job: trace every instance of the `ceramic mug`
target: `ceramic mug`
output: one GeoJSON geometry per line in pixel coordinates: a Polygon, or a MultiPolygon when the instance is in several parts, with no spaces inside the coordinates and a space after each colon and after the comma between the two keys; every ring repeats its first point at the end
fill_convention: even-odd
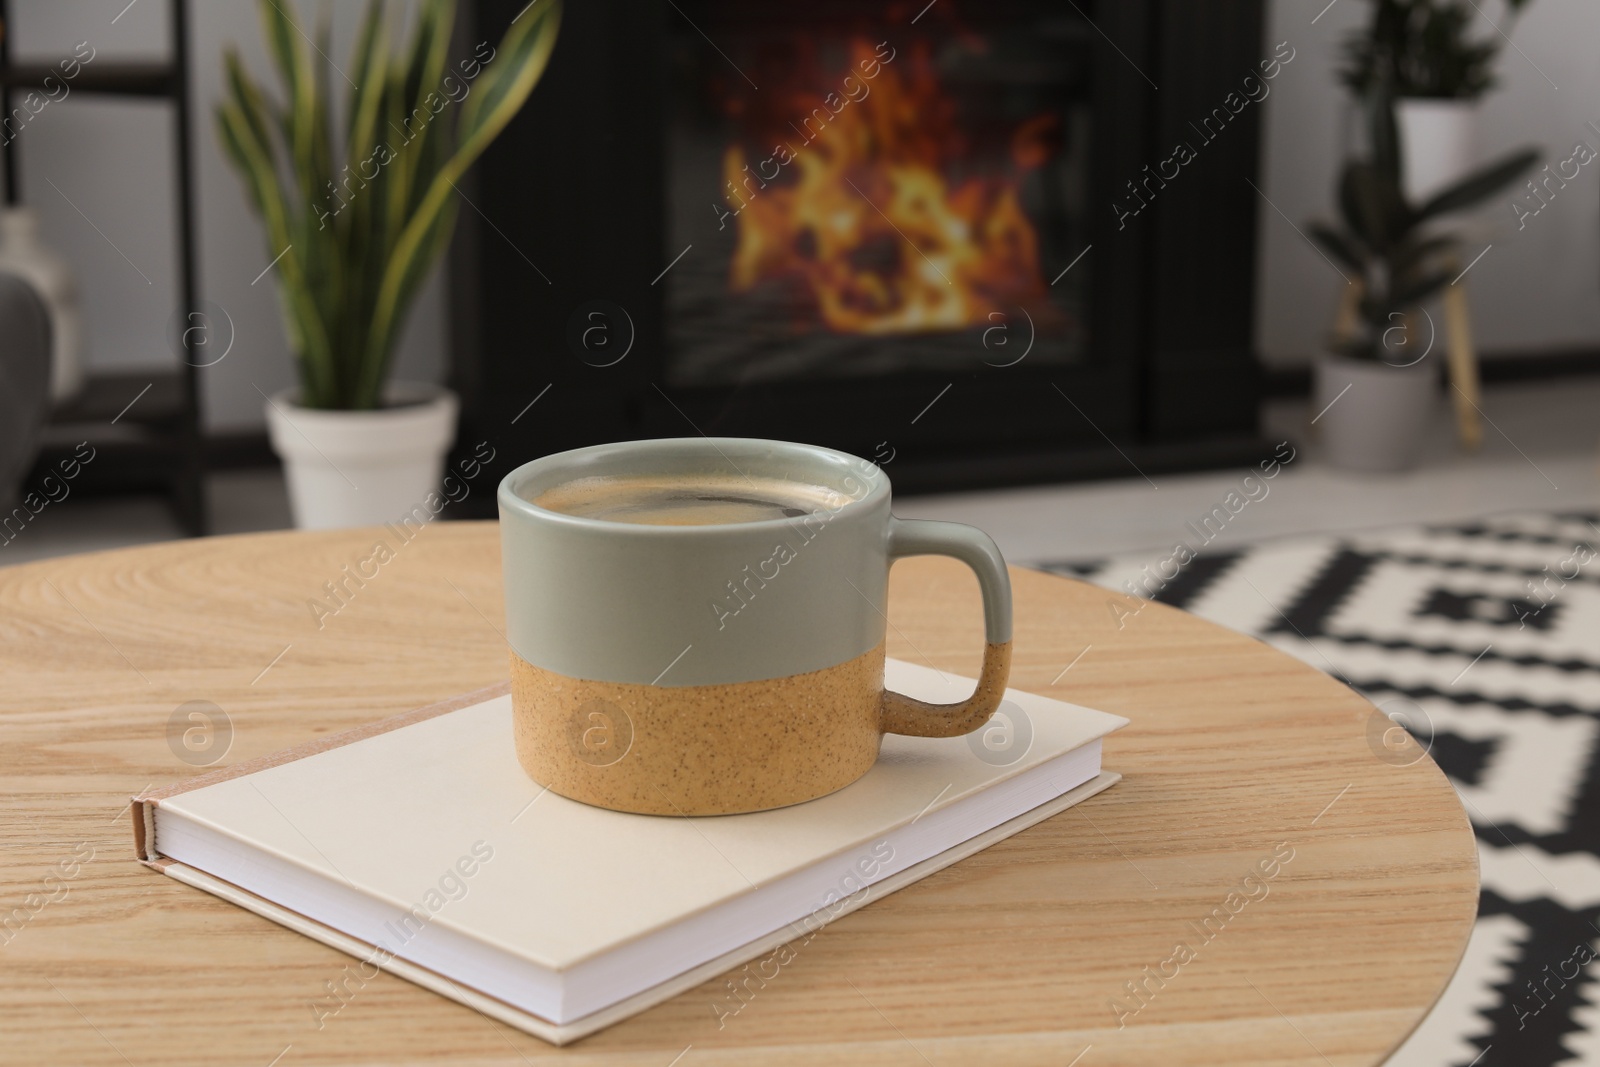
{"type": "Polygon", "coordinates": [[[896,519],[890,512],[890,481],[876,465],[845,453],[802,444],[739,438],[678,438],[606,444],[555,454],[522,465],[506,476],[498,490],[516,752],[532,779],[571,799],[622,811],[671,815],[725,814],[769,809],[821,797],[854,782],[872,767],[885,732],[942,738],[967,733],[985,724],[1004,696],[1011,654],[1011,591],[1005,564],[993,540],[975,528],[955,523],[896,519]],[[894,559],[923,554],[950,555],[972,567],[980,584],[987,633],[982,672],[973,696],[955,705],[929,704],[883,689],[888,579],[894,559]],[[550,488],[587,477],[731,474],[796,482],[825,489],[825,504],[799,517],[713,525],[641,525],[551,511],[530,502],[550,488]]]}

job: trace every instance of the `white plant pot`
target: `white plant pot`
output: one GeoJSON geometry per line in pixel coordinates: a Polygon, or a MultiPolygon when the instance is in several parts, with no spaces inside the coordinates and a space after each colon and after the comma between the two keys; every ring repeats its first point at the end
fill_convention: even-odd
{"type": "Polygon", "coordinates": [[[1419,98],[1406,98],[1397,101],[1396,114],[1401,148],[1404,186],[1407,197],[1412,203],[1420,203],[1461,178],[1473,167],[1475,152],[1476,102],[1471,100],[1419,98]]]}
{"type": "Polygon", "coordinates": [[[49,311],[52,332],[51,401],[58,404],[76,395],[83,385],[83,333],[75,278],[65,260],[41,241],[39,217],[31,208],[14,207],[0,210],[0,269],[20,276],[34,288],[49,311]]]}
{"type": "Polygon", "coordinates": [[[1315,362],[1312,413],[1323,457],[1335,466],[1354,471],[1383,472],[1406,470],[1416,465],[1438,406],[1438,381],[1434,363],[1425,359],[1407,368],[1325,354],[1315,362]]]}
{"type": "Polygon", "coordinates": [[[266,413],[272,447],[285,464],[292,513],[298,528],[315,529],[376,525],[414,515],[419,506],[431,515],[430,497],[441,501],[444,458],[454,438],[458,405],[456,395],[442,387],[417,383],[395,382],[386,391],[387,408],[370,411],[346,411],[303,408],[294,401],[297,390],[280,391],[267,402],[266,413]]]}

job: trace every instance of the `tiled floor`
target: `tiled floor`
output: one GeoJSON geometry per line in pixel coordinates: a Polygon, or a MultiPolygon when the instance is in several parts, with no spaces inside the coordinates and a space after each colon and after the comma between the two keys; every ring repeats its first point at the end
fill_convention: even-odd
{"type": "MultiPolygon", "coordinates": [[[[1356,529],[1396,523],[1461,519],[1507,510],[1575,508],[1600,504],[1600,378],[1499,386],[1488,390],[1482,407],[1490,421],[1481,453],[1468,456],[1455,445],[1449,413],[1442,406],[1433,425],[1426,458],[1417,470],[1393,476],[1351,475],[1319,463],[1304,402],[1270,403],[1263,419],[1273,439],[1295,441],[1297,457],[1225,525],[1210,547],[1221,547],[1285,535],[1356,529]]],[[[1152,477],[1156,488],[1131,469],[1127,480],[904,498],[894,509],[901,516],[965,521],[990,531],[1011,561],[1068,560],[1132,551],[1168,549],[1179,540],[1195,541],[1190,528],[1239,487],[1246,470],[1152,477]]],[[[163,503],[155,498],[70,498],[45,510],[10,543],[0,543],[0,566],[69,553],[101,550],[178,537],[180,533],[163,503]]],[[[288,527],[290,520],[283,479],[276,470],[221,473],[210,480],[215,531],[226,534],[288,527]]]]}

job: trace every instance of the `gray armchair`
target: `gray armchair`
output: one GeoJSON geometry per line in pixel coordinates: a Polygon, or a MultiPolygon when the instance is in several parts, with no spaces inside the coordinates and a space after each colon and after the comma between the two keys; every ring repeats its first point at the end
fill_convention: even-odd
{"type": "Polygon", "coordinates": [[[47,309],[30,285],[16,275],[0,272],[0,507],[8,511],[16,503],[20,484],[34,460],[39,434],[49,410],[49,388],[52,335],[47,309]]]}

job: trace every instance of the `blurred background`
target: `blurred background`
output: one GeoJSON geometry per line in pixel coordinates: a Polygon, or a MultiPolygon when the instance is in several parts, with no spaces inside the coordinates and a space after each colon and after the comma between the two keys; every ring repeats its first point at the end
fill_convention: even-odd
{"type": "Polygon", "coordinates": [[[515,465],[554,451],[617,439],[706,434],[808,440],[871,458],[893,479],[898,514],[971,522],[992,533],[1010,561],[1099,582],[1120,631],[1154,598],[1270,641],[1357,688],[1378,707],[1373,755],[1399,760],[1387,727],[1410,730],[1452,779],[1479,836],[1484,882],[1480,919],[1459,975],[1393,1064],[1600,1063],[1593,963],[1553,987],[1540,976],[1588,954],[1600,919],[1600,598],[1593,563],[1600,524],[1600,7],[1588,0],[984,0],[776,5],[709,0],[587,0],[556,15],[552,0],[292,4],[291,0],[0,0],[0,566],[164,540],[280,529],[385,525],[408,541],[434,521],[493,518],[495,485],[515,465]]]}
{"type": "MultiPolygon", "coordinates": [[[[488,486],[518,461],[597,440],[705,432],[810,439],[885,461],[908,511],[980,516],[1013,555],[1038,560],[1165,545],[1174,521],[1208,509],[1227,480],[1194,473],[1250,468],[1289,440],[1297,455],[1273,505],[1228,539],[1594,502],[1600,350],[1600,200],[1575,148],[1595,145],[1600,65],[1573,44],[1600,29],[1593,5],[1561,0],[1467,12],[1453,47],[1415,29],[1385,30],[1372,1],[1227,3],[1192,12],[1154,1],[1106,9],[1040,4],[834,6],[783,16],[712,2],[614,22],[601,4],[568,13],[544,79],[492,147],[456,186],[459,219],[451,246],[403,304],[387,380],[450,386],[460,403],[447,458],[458,461],[487,441],[496,458],[443,518],[492,516],[488,486]],[[1540,156],[1490,195],[1417,227],[1456,238],[1438,269],[1468,273],[1442,291],[1348,315],[1364,272],[1316,243],[1314,223],[1347,232],[1337,193],[1346,164],[1372,155],[1366,87],[1351,82],[1360,41],[1399,52],[1395,111],[1427,193],[1526,147],[1540,156]],[[1341,360],[1341,308],[1370,343],[1354,371],[1425,369],[1423,396],[1407,408],[1399,374],[1340,379],[1316,405],[1317,366],[1341,360]],[[1368,441],[1375,429],[1420,430],[1419,440],[1368,441]],[[1337,453],[1345,424],[1371,455],[1337,453]]],[[[6,264],[34,281],[59,318],[54,347],[72,367],[36,433],[14,435],[9,466],[32,489],[83,441],[96,453],[63,500],[0,546],[4,562],[188,534],[272,528],[294,522],[278,456],[268,442],[268,399],[298,383],[272,242],[218,138],[225,47],[236,47],[266,96],[283,98],[255,4],[12,0],[6,8],[6,264]]],[[[342,114],[363,5],[325,4],[327,106],[342,114]]],[[[484,2],[461,5],[453,50],[489,49],[524,4],[484,2]]],[[[414,13],[391,4],[390,37],[403,40],[414,13]]],[[[1378,251],[1362,268],[1376,278],[1393,266],[1378,251]]],[[[323,194],[325,213],[352,197],[344,188],[323,194]]],[[[408,508],[376,501],[365,522],[408,508]]]]}

